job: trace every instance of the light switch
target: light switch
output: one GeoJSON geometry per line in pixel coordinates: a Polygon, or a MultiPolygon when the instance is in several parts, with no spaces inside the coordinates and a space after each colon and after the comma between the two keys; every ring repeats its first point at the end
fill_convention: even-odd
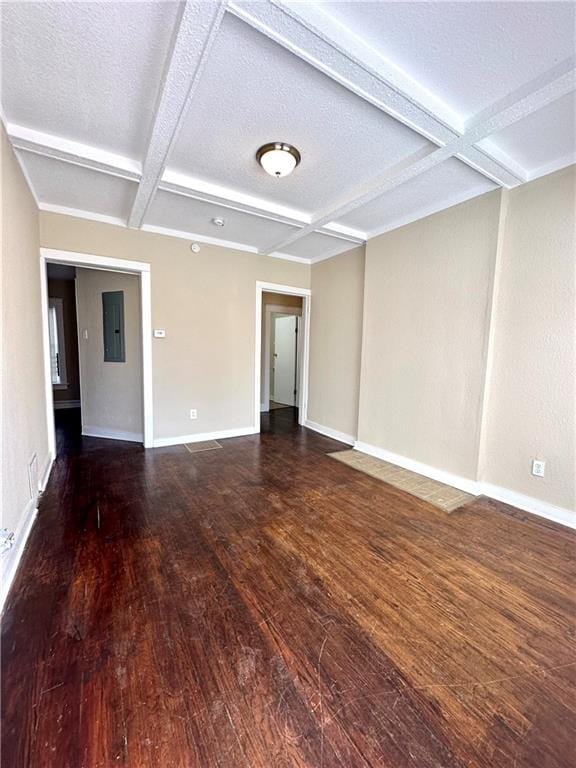
{"type": "Polygon", "coordinates": [[[155,329],[153,333],[154,338],[165,338],[166,334],[165,330],[161,329],[155,329]]]}

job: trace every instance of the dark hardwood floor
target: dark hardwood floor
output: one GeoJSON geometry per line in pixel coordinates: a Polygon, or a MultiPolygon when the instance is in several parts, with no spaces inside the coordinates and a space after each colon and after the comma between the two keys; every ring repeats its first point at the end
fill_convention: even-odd
{"type": "Polygon", "coordinates": [[[75,437],[63,425],[58,458],[3,618],[3,768],[284,768],[301,767],[568,768],[575,756],[576,663],[574,621],[574,533],[483,498],[451,515],[325,456],[342,445],[296,426],[293,412],[279,410],[264,418],[262,435],[223,441],[221,449],[190,455],[183,446],[147,451],[133,444],[75,437]]]}

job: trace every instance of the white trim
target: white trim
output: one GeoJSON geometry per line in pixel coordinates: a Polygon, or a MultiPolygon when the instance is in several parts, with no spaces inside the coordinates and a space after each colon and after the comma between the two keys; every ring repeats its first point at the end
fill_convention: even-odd
{"type": "Polygon", "coordinates": [[[293,262],[305,264],[309,265],[312,264],[312,259],[304,257],[297,256],[293,256],[288,254],[275,251],[267,254],[262,251],[261,255],[266,255],[271,258],[275,258],[293,262]]]}
{"type": "Polygon", "coordinates": [[[166,447],[190,443],[239,437],[255,434],[261,430],[251,427],[237,428],[195,434],[161,438],[155,438],[153,446],[155,448],[166,447]]]}
{"type": "Polygon", "coordinates": [[[357,440],[354,444],[354,449],[456,488],[475,496],[483,495],[530,513],[569,527],[576,529],[576,512],[565,508],[556,506],[544,501],[515,492],[515,491],[480,481],[476,481],[449,473],[367,443],[357,440]]]}
{"type": "Polygon", "coordinates": [[[195,241],[210,245],[214,245],[240,251],[252,253],[258,253],[257,247],[235,242],[184,231],[172,229],[160,226],[148,224],[143,224],[140,231],[169,236],[187,240],[191,242],[195,241]]]}
{"type": "Polygon", "coordinates": [[[573,152],[560,158],[530,170],[528,176],[530,181],[555,172],[576,163],[576,156],[573,152]]]}
{"type": "Polygon", "coordinates": [[[269,412],[269,405],[268,405],[265,403],[260,403],[260,412],[269,412]]]}
{"type": "Polygon", "coordinates": [[[159,186],[160,190],[232,208],[273,220],[289,224],[298,225],[310,222],[311,216],[301,211],[267,200],[244,193],[232,188],[222,186],[175,171],[166,168],[159,186]]]}
{"type": "Polygon", "coordinates": [[[115,217],[74,208],[42,202],[38,202],[38,206],[39,210],[45,212],[59,214],[112,225],[126,228],[126,223],[125,219],[115,217]]]}
{"type": "Polygon", "coordinates": [[[37,504],[37,498],[28,501],[20,517],[18,527],[14,533],[13,545],[0,556],[1,571],[0,588],[0,612],[4,609],[6,599],[17,572],[27,541],[35,521],[38,509],[37,504]]]}
{"type": "Polygon", "coordinates": [[[81,406],[81,400],[54,400],[53,406],[55,410],[67,409],[80,408],[81,406]]]}
{"type": "Polygon", "coordinates": [[[13,146],[22,151],[28,152],[111,175],[131,181],[138,181],[141,174],[141,168],[140,163],[127,157],[106,151],[101,148],[73,141],[60,136],[38,131],[13,123],[7,123],[6,129],[13,146]]]}
{"type": "MultiPolygon", "coordinates": [[[[263,340],[264,346],[264,403],[261,403],[261,410],[268,411],[270,399],[270,381],[271,351],[270,347],[271,333],[271,314],[278,313],[302,317],[302,308],[267,304],[269,305],[265,305],[264,332],[263,340]]],[[[299,391],[301,384],[300,378],[301,368],[302,345],[297,340],[298,371],[297,384],[297,390],[299,391]]]]}
{"type": "Polygon", "coordinates": [[[20,153],[14,147],[14,155],[16,158],[19,167],[23,175],[28,186],[30,192],[38,209],[40,205],[38,196],[33,186],[30,175],[27,170],[26,165],[22,158],[20,153]]]}
{"type": "Polygon", "coordinates": [[[44,362],[44,386],[46,417],[46,423],[49,455],[56,456],[56,446],[52,380],[51,369],[51,356],[50,352],[48,303],[49,299],[48,292],[47,261],[41,250],[40,260],[40,291],[41,293],[42,343],[44,362]]]}
{"type": "Polygon", "coordinates": [[[48,454],[43,470],[39,478],[39,485],[38,489],[41,494],[44,491],[48,483],[50,476],[51,471],[54,463],[54,457],[52,454],[48,454]]]}
{"type": "Polygon", "coordinates": [[[149,263],[76,252],[45,248],[40,248],[42,327],[44,354],[46,405],[49,450],[51,455],[56,455],[53,395],[52,390],[50,356],[48,333],[48,296],[46,267],[47,263],[54,263],[134,274],[140,277],[140,297],[141,301],[140,312],[142,347],[143,428],[143,441],[145,449],[151,447],[153,443],[152,340],[151,315],[151,280],[149,263]]]}
{"type": "Polygon", "coordinates": [[[104,270],[137,274],[145,272],[150,272],[150,264],[146,262],[142,262],[126,259],[122,259],[85,253],[40,247],[41,257],[48,263],[55,263],[104,270]]]}
{"type": "Polygon", "coordinates": [[[393,464],[451,486],[475,496],[481,494],[480,485],[477,481],[450,473],[446,471],[435,468],[415,460],[402,456],[373,445],[357,440],[354,444],[354,449],[393,464]]]}
{"type": "Polygon", "coordinates": [[[209,3],[202,0],[187,0],[182,7],[172,40],[158,99],[156,103],[153,123],[142,171],[142,175],[129,218],[129,226],[140,228],[145,216],[163,175],[165,164],[187,114],[208,57],[219,30],[226,8],[226,0],[213,0],[209,3]]]}
{"type": "Polygon", "coordinates": [[[292,295],[302,297],[302,315],[303,327],[300,338],[301,350],[300,386],[298,394],[299,424],[303,425],[307,417],[309,357],[310,341],[310,311],[311,289],[260,281],[256,281],[255,302],[255,343],[254,366],[253,415],[254,420],[253,427],[254,432],[260,432],[261,365],[262,345],[262,294],[266,292],[292,295]]]}
{"type": "Polygon", "coordinates": [[[481,490],[482,494],[496,500],[527,512],[547,519],[576,530],[576,512],[550,504],[541,500],[521,494],[509,489],[504,488],[487,483],[481,483],[481,490]]]}
{"type": "Polygon", "coordinates": [[[346,433],[341,432],[330,427],[325,426],[312,421],[306,420],[304,426],[320,434],[346,444],[350,445],[354,445],[356,441],[355,437],[346,433]]]}
{"type": "MultiPolygon", "coordinates": [[[[311,214],[241,192],[235,189],[218,185],[175,171],[166,169],[158,186],[159,190],[210,203],[270,220],[298,227],[311,222],[312,218],[311,214]]],[[[335,222],[330,222],[318,231],[325,235],[358,243],[363,243],[366,239],[365,233],[357,229],[335,222]]]]}
{"type": "Polygon", "coordinates": [[[142,433],[138,433],[114,429],[82,425],[82,435],[88,437],[92,437],[108,439],[141,443],[143,442],[143,437],[142,433]]]}

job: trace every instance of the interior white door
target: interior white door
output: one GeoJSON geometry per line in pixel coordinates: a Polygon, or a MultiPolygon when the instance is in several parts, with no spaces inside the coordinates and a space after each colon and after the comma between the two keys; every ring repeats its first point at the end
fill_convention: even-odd
{"type": "Polygon", "coordinates": [[[297,343],[297,316],[273,316],[274,325],[273,376],[273,401],[283,404],[292,406],[296,403],[297,343]]]}

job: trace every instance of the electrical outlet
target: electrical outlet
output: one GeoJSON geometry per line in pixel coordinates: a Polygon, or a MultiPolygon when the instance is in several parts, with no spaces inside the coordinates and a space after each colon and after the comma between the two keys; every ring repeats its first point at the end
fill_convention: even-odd
{"type": "Polygon", "coordinates": [[[193,420],[197,419],[198,417],[198,413],[196,409],[191,409],[190,412],[190,419],[193,420]]]}
{"type": "Polygon", "coordinates": [[[545,461],[539,460],[534,459],[532,465],[532,475],[539,477],[544,477],[545,473],[545,461]]]}

